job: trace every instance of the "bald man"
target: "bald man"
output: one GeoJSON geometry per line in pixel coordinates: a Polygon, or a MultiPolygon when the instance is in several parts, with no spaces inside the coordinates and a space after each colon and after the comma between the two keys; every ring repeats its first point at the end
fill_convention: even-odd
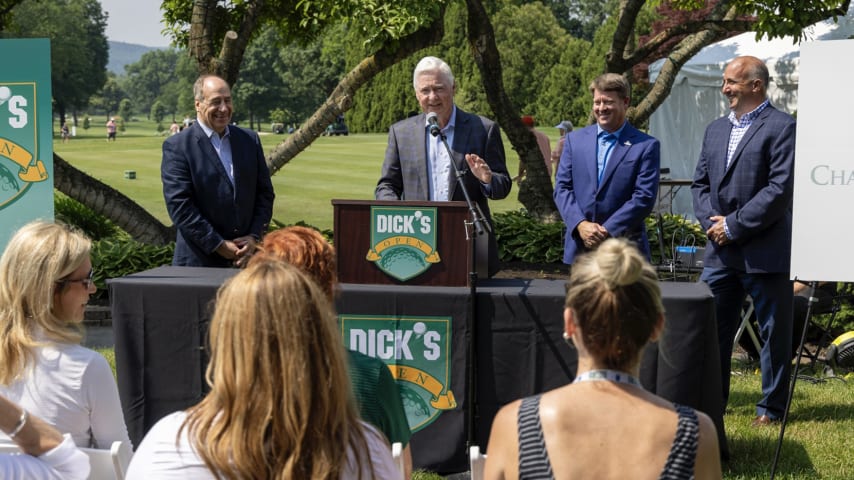
{"type": "Polygon", "coordinates": [[[792,223],[793,169],[795,145],[795,120],[769,104],[766,92],[769,80],[768,68],[757,57],[737,57],[727,65],[723,75],[722,92],[729,102],[730,114],[711,123],[706,130],[692,186],[695,213],[708,236],[702,279],[708,284],[715,297],[725,409],[728,398],[732,349],[743,303],[747,294],[752,297],[764,344],[760,353],[762,398],[756,405],[756,416],[752,424],[759,427],[780,421],[785,411],[791,356],[793,289],[789,279],[792,223]]]}

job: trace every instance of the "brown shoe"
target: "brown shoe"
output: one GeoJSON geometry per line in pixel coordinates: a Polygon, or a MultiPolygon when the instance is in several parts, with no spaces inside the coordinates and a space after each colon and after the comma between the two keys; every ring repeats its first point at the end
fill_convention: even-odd
{"type": "Polygon", "coordinates": [[[751,427],[762,427],[772,425],[781,421],[778,419],[774,419],[766,415],[762,415],[754,418],[754,419],[751,423],[751,427]]]}

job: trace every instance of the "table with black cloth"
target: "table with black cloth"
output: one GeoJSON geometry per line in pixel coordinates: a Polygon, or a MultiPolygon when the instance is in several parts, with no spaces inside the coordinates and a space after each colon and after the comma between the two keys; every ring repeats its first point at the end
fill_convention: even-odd
{"type": "MultiPolygon", "coordinates": [[[[194,405],[208,392],[203,377],[207,362],[205,340],[217,288],[237,270],[182,267],[162,267],[109,281],[119,390],[129,434],[134,445],[138,445],[146,432],[164,415],[194,405]]],[[[575,351],[567,347],[562,338],[563,324],[564,282],[555,280],[495,279],[479,282],[477,290],[476,443],[486,448],[491,422],[499,407],[513,400],[567,384],[574,376],[577,363],[575,351]]],[[[413,435],[411,442],[415,466],[444,474],[467,470],[465,411],[469,408],[466,377],[467,321],[470,310],[470,290],[465,287],[426,287],[342,284],[337,306],[340,315],[441,316],[452,317],[451,384],[458,408],[442,413],[435,421],[413,435]]],[[[645,388],[667,399],[705,411],[712,418],[718,430],[721,451],[726,453],[716,331],[712,295],[703,283],[662,282],[661,287],[667,314],[663,335],[644,352],[640,375],[645,388]]]]}

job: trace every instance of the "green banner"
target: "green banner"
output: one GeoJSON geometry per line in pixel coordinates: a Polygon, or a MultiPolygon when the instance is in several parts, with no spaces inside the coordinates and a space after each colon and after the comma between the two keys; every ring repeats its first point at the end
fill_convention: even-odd
{"type": "Polygon", "coordinates": [[[8,240],[17,228],[34,219],[53,220],[53,169],[50,55],[50,44],[48,39],[0,39],[0,58],[4,59],[5,68],[0,69],[0,249],[4,249],[8,240]]]}
{"type": "Polygon", "coordinates": [[[456,408],[457,404],[453,393],[450,389],[451,377],[451,317],[447,317],[340,315],[339,320],[345,345],[349,349],[383,360],[389,367],[397,382],[411,431],[417,432],[436,420],[443,411],[456,408]]]}

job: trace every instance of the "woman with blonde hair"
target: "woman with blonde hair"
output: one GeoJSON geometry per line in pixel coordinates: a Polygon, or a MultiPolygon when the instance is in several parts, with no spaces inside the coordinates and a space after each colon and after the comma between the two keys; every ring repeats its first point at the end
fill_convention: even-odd
{"type": "Polygon", "coordinates": [[[643,389],[637,378],[642,350],[648,341],[655,340],[664,326],[663,306],[656,273],[632,243],[624,239],[608,239],[596,250],[577,259],[569,279],[564,314],[565,338],[578,352],[577,378],[569,385],[507,405],[500,410],[494,421],[488,446],[485,479],[560,479],[583,478],[610,479],[721,479],[721,469],[715,427],[708,416],[685,406],[673,404],[643,389]]]}
{"type": "Polygon", "coordinates": [[[147,434],[131,462],[127,479],[308,479],[393,478],[397,471],[383,435],[359,420],[350,391],[344,352],[331,304],[317,285],[295,267],[281,261],[270,259],[263,262],[254,262],[223,285],[217,295],[215,312],[210,324],[210,362],[205,376],[212,390],[198,405],[164,417],[147,434]]]}
{"type": "MultiPolygon", "coordinates": [[[[401,443],[403,449],[401,453],[403,461],[404,478],[411,478],[412,462],[410,443],[411,432],[396,381],[387,365],[381,360],[353,350],[346,350],[351,383],[361,418],[379,429],[391,443],[401,443]]],[[[335,250],[322,234],[315,229],[301,226],[289,226],[268,233],[249,263],[265,261],[270,258],[282,260],[298,268],[317,283],[333,304],[338,289],[335,250]]]]}
{"type": "MultiPolygon", "coordinates": [[[[107,361],[99,353],[80,346],[85,308],[91,294],[95,292],[90,255],[91,243],[88,238],[66,226],[38,221],[23,226],[12,236],[0,260],[0,394],[41,418],[61,432],[69,433],[78,447],[109,448],[114,441],[123,441],[130,445],[114,377],[107,361]]],[[[4,435],[0,441],[8,442],[4,435]]]]}

